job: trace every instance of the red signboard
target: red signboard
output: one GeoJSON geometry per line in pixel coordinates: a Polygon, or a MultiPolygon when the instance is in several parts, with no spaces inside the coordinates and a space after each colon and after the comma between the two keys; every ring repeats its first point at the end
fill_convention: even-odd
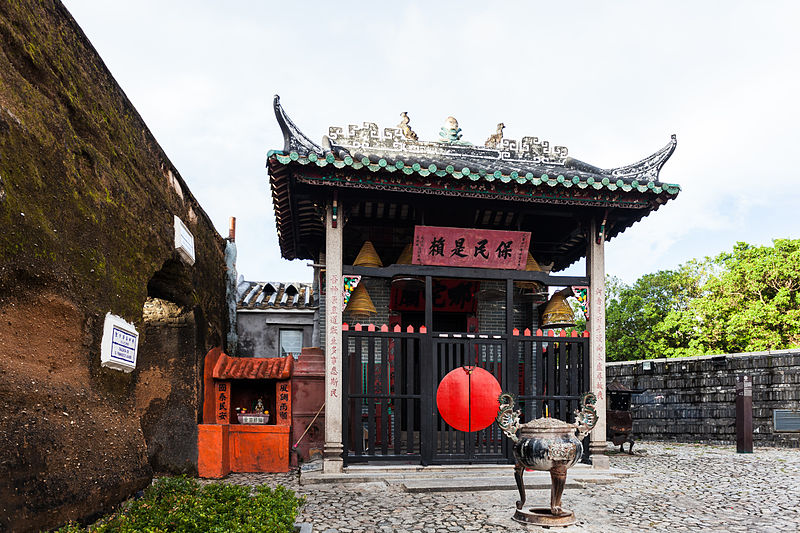
{"type": "Polygon", "coordinates": [[[530,232],[475,229],[445,227],[415,226],[412,264],[444,266],[524,270],[527,262],[527,257],[530,240],[530,232]]]}
{"type": "Polygon", "coordinates": [[[230,424],[230,419],[229,415],[231,411],[230,406],[230,398],[231,394],[230,383],[227,381],[218,381],[216,384],[216,405],[217,409],[216,416],[216,424],[230,424]]]}

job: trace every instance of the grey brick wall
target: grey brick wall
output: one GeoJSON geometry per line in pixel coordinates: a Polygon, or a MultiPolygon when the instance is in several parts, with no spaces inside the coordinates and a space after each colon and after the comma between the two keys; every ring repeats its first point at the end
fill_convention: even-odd
{"type": "Polygon", "coordinates": [[[361,317],[357,318],[353,317],[351,313],[345,312],[342,318],[343,322],[352,326],[359,322],[363,324],[388,325],[389,305],[391,282],[391,278],[378,278],[362,277],[360,283],[364,285],[378,314],[371,315],[367,318],[361,317]]]}
{"type": "Polygon", "coordinates": [[[607,382],[617,380],[631,388],[649,389],[644,395],[634,396],[634,434],[639,438],[682,441],[719,442],[735,442],[735,388],[737,375],[750,375],[753,382],[753,436],[755,445],[800,447],[800,433],[775,433],[773,426],[773,410],[778,409],[800,409],[800,349],[742,354],[649,360],[650,370],[645,369],[642,361],[607,364],[607,382]]]}
{"type": "MultiPolygon", "coordinates": [[[[486,334],[503,334],[506,332],[505,321],[506,316],[505,307],[505,296],[502,300],[494,301],[478,301],[476,313],[478,320],[479,332],[486,334]]],[[[480,282],[480,290],[497,290],[505,294],[505,286],[506,284],[504,280],[484,280],[480,282]]]]}

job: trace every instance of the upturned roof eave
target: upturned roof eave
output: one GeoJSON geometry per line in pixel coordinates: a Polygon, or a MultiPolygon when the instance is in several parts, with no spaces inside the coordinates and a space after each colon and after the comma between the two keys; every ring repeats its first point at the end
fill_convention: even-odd
{"type": "MultiPolygon", "coordinates": [[[[284,138],[283,150],[269,150],[268,159],[277,158],[283,165],[295,160],[302,164],[313,163],[321,167],[329,164],[337,168],[351,167],[355,170],[363,168],[373,171],[401,172],[426,177],[432,173],[441,176],[448,175],[456,179],[466,178],[472,181],[495,181],[524,183],[554,177],[560,184],[595,185],[595,189],[633,186],[641,192],[654,189],[665,189],[673,194],[680,190],[680,185],[660,182],[658,178],[661,169],[676,148],[677,140],[674,134],[666,145],[652,154],[632,164],[610,169],[602,169],[571,157],[566,157],[566,147],[559,154],[534,152],[523,143],[519,145],[513,140],[508,147],[474,146],[468,143],[431,142],[403,139],[398,130],[386,127],[384,135],[391,133],[398,137],[379,138],[377,125],[365,123],[365,127],[370,126],[366,140],[344,134],[341,128],[331,128],[321,145],[314,142],[297,127],[280,104],[280,98],[276,95],[274,99],[274,111],[284,138]]],[[[347,130],[355,130],[357,126],[350,126],[347,130]]]]}
{"type": "Polygon", "coordinates": [[[379,157],[374,161],[366,156],[360,160],[350,157],[339,159],[330,154],[321,157],[312,152],[304,155],[297,152],[270,151],[269,160],[284,166],[296,164],[301,166],[312,165],[321,168],[339,169],[349,168],[356,171],[363,170],[378,172],[396,173],[425,178],[432,176],[447,177],[461,181],[510,183],[534,187],[542,185],[557,186],[565,188],[577,187],[582,189],[589,188],[600,190],[647,193],[677,195],[681,189],[680,185],[671,183],[652,181],[640,181],[630,178],[614,178],[601,174],[574,171],[560,167],[551,167],[551,173],[526,171],[523,175],[516,171],[512,171],[506,174],[498,170],[490,173],[481,171],[475,172],[468,168],[457,169],[451,165],[441,168],[434,162],[425,167],[417,163],[408,166],[402,159],[395,160],[379,157]]]}
{"type": "MultiPolygon", "coordinates": [[[[569,189],[584,189],[583,198],[574,202],[577,206],[612,192],[618,195],[624,192],[626,198],[639,198],[634,206],[641,215],[630,218],[609,233],[607,238],[612,238],[678,195],[682,188],[677,184],[660,182],[657,178],[661,168],[673,153],[677,142],[674,134],[668,144],[650,156],[631,165],[605,170],[572,158],[565,158],[562,165],[517,160],[511,161],[486,159],[484,147],[464,148],[458,145],[430,143],[416,143],[441,149],[440,153],[429,153],[423,158],[396,150],[354,149],[336,143],[326,136],[321,145],[313,142],[286,115],[276,95],[274,104],[276,116],[284,137],[284,149],[268,151],[267,158],[281,252],[286,259],[313,259],[311,250],[302,250],[296,234],[297,222],[293,213],[290,186],[294,177],[325,176],[333,177],[336,170],[353,171],[354,175],[392,177],[397,189],[406,192],[425,192],[399,186],[406,182],[395,177],[408,176],[408,181],[420,178],[440,178],[444,184],[450,181],[488,190],[502,183],[533,196],[550,191],[557,196],[566,195],[563,203],[571,203],[569,189]],[[474,157],[477,152],[485,166],[477,165],[474,157]],[[642,179],[637,179],[637,172],[643,169],[642,179]]],[[[344,184],[331,179],[308,183],[337,186],[344,184]]],[[[371,188],[367,179],[362,188],[371,188]]]]}

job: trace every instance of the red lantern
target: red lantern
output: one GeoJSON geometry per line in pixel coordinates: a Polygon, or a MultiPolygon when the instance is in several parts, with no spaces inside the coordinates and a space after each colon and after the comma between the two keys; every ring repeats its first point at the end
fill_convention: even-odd
{"type": "Polygon", "coordinates": [[[447,423],[458,430],[468,432],[480,431],[493,423],[497,414],[499,406],[498,398],[501,393],[501,387],[498,381],[490,372],[478,367],[464,366],[449,372],[440,382],[437,392],[437,406],[440,414],[447,423]]]}

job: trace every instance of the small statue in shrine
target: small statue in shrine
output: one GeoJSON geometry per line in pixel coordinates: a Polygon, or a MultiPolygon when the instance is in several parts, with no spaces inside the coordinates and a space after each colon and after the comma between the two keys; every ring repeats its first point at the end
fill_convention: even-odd
{"type": "Polygon", "coordinates": [[[263,402],[261,398],[259,398],[256,403],[254,410],[255,414],[264,414],[264,406],[263,402]]]}
{"type": "Polygon", "coordinates": [[[397,126],[401,131],[405,138],[409,140],[416,141],[418,140],[418,136],[411,128],[409,124],[411,119],[407,116],[407,112],[403,111],[400,115],[401,117],[401,121],[397,126]]]}

